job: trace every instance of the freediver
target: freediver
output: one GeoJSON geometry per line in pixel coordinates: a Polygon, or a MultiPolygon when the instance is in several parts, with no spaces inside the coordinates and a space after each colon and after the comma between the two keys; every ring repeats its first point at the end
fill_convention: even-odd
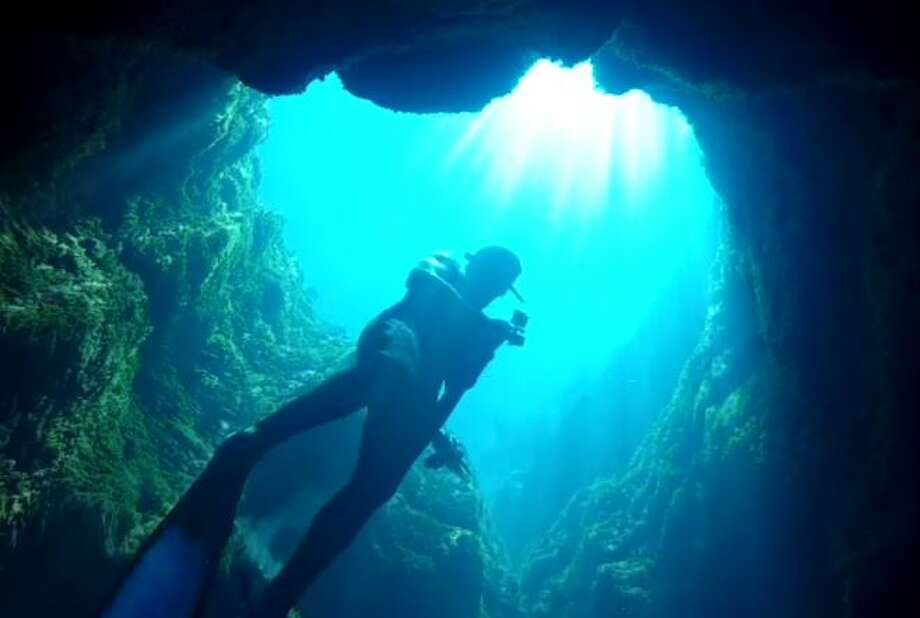
{"type": "MultiPolygon", "coordinates": [[[[347,547],[372,513],[393,495],[412,464],[430,443],[437,452],[425,461],[430,466],[445,465],[459,472],[465,471],[462,450],[440,430],[466,390],[471,389],[502,343],[523,344],[522,330],[527,318],[519,311],[511,322],[487,317],[482,311],[494,300],[510,291],[520,299],[513,285],[522,268],[516,255],[504,247],[490,246],[468,255],[465,269],[444,253],[431,256],[410,271],[403,298],[373,319],[360,334],[355,354],[347,367],[251,427],[232,436],[219,447],[203,473],[157,530],[178,527],[184,537],[203,547],[209,563],[216,563],[232,531],[236,508],[249,473],[270,449],[301,433],[367,407],[357,463],[348,483],[319,510],[291,559],[252,604],[249,615],[260,618],[283,618],[322,571],[347,547]]],[[[196,592],[199,607],[207,583],[201,583],[196,592]]]]}

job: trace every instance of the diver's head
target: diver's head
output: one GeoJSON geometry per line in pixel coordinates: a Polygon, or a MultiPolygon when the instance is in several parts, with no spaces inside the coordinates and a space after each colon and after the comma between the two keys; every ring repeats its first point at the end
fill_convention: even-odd
{"type": "Polygon", "coordinates": [[[521,272],[521,266],[520,261],[514,253],[504,247],[496,246],[488,246],[472,254],[466,254],[467,264],[465,269],[466,283],[464,294],[467,301],[476,309],[483,309],[492,301],[510,291],[520,300],[524,301],[512,285],[521,272]]]}

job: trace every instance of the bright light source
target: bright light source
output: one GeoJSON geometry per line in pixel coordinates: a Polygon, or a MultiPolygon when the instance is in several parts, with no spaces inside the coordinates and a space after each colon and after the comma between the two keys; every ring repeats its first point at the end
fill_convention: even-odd
{"type": "Polygon", "coordinates": [[[612,179],[619,180],[626,195],[641,189],[645,179],[652,176],[661,163],[663,123],[668,121],[666,108],[656,104],[642,91],[631,91],[619,97],[598,91],[590,61],[569,68],[541,59],[526,73],[512,93],[491,103],[475,119],[455,149],[453,155],[472,154],[476,160],[486,165],[490,187],[507,200],[517,191],[525,175],[542,183],[555,213],[576,204],[587,215],[607,204],[612,179]]]}

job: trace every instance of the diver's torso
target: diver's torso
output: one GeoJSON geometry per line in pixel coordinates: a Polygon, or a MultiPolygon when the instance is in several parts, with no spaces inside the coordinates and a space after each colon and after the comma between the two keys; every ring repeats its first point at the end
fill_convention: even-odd
{"type": "Polygon", "coordinates": [[[406,294],[399,302],[380,313],[363,329],[358,346],[358,356],[364,362],[373,362],[374,357],[383,357],[402,366],[414,376],[425,389],[436,396],[441,384],[457,370],[465,349],[488,318],[480,311],[474,310],[463,302],[454,286],[462,275],[453,263],[443,268],[444,256],[437,256],[433,266],[430,257],[409,274],[406,294]]]}

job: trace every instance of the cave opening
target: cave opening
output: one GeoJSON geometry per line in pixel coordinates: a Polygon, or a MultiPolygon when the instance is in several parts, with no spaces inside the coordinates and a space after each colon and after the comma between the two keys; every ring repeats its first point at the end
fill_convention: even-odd
{"type": "MultiPolygon", "coordinates": [[[[590,61],[568,68],[543,59],[534,64],[511,93],[472,113],[420,114],[393,112],[350,94],[335,74],[310,85],[304,94],[269,100],[270,129],[259,151],[261,201],[284,218],[286,246],[296,254],[318,316],[354,339],[368,320],[401,297],[408,269],[423,256],[445,249],[455,255],[491,244],[505,244],[520,255],[524,268],[519,284],[524,304],[507,295],[488,308],[491,316],[508,318],[518,307],[532,315],[524,348],[503,350],[446,425],[466,446],[488,517],[512,562],[522,563],[534,541],[553,523],[574,493],[597,479],[621,472],[675,389],[679,375],[700,336],[709,303],[710,277],[721,228],[722,206],[708,179],[692,127],[678,109],[659,104],[638,89],[616,96],[598,89],[590,61]]],[[[306,459],[323,471],[313,491],[300,493],[286,508],[271,514],[258,508],[248,524],[253,532],[251,546],[271,574],[292,549],[313,512],[347,475],[356,449],[357,424],[322,429],[275,454],[255,485],[279,485],[279,471],[295,466],[305,450],[313,453],[306,459]],[[352,444],[322,456],[322,443],[352,444]]]]}
{"type": "MultiPolygon", "coordinates": [[[[803,7],[789,3],[599,3],[589,0],[550,1],[305,3],[280,0],[267,3],[96,3],[17,16],[3,42],[7,81],[0,158],[0,339],[6,369],[0,381],[0,616],[89,615],[227,438],[319,381],[353,345],[362,321],[400,294],[407,269],[423,254],[503,241],[526,256],[520,285],[532,323],[524,349],[504,349],[450,423],[469,449],[478,485],[462,484],[447,472],[417,467],[299,606],[313,618],[381,616],[467,618],[918,615],[914,570],[920,510],[916,351],[918,347],[918,64],[908,4],[803,7]],[[509,119],[498,113],[418,116],[391,113],[344,95],[331,70],[350,93],[402,112],[467,111],[511,90],[531,60],[543,55],[574,65],[590,57],[598,83],[610,93],[637,88],[686,114],[684,143],[699,140],[714,188],[710,239],[675,259],[700,222],[643,195],[687,188],[671,175],[674,136],[650,178],[579,116],[546,117],[554,108],[587,109],[584,68],[509,119]],[[307,138],[288,122],[291,148],[268,157],[283,140],[284,109],[301,123],[304,109],[320,111],[307,138]],[[633,224],[660,240],[682,222],[679,239],[650,259],[633,224]],[[279,182],[281,165],[289,178],[313,180],[313,192],[297,192],[279,182]],[[310,88],[306,98],[272,98],[310,88]]],[[[357,415],[277,450],[252,479],[204,616],[236,616],[304,531],[310,512],[345,481],[361,420],[357,415]]],[[[493,310],[502,319],[517,306],[510,302],[493,310]]]]}

